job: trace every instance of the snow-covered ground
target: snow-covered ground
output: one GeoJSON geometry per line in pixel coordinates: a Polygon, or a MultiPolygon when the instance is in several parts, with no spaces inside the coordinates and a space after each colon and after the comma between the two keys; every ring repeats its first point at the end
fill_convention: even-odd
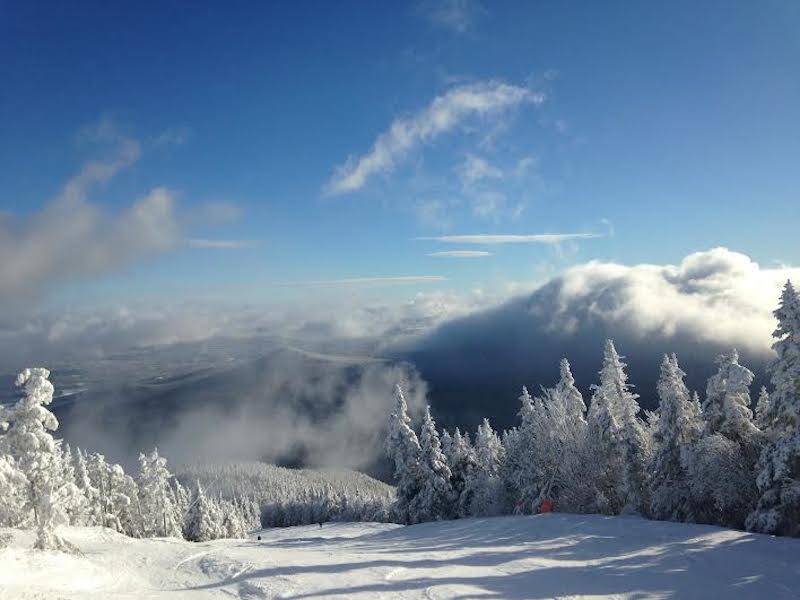
{"type": "Polygon", "coordinates": [[[32,536],[16,531],[9,547],[0,550],[0,598],[247,598],[528,598],[735,598],[772,599],[800,597],[800,540],[768,537],[712,527],[599,516],[552,514],[536,516],[460,520],[405,527],[373,523],[331,524],[262,531],[246,540],[222,540],[199,544],[167,539],[135,540],[98,528],[65,528],[61,533],[82,550],[80,555],[30,551],[32,536]]]}

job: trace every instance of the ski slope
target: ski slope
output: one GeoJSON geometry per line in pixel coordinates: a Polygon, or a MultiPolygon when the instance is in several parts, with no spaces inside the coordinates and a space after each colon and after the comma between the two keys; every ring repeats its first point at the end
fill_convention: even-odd
{"type": "Polygon", "coordinates": [[[168,539],[135,540],[98,528],[68,528],[61,533],[83,552],[77,555],[30,551],[32,536],[27,532],[15,532],[8,547],[0,551],[0,595],[1,599],[136,598],[238,598],[254,600],[266,598],[402,598],[406,599],[475,598],[535,599],[540,598],[800,598],[800,540],[768,537],[712,527],[648,521],[634,518],[552,514],[548,515],[461,520],[404,527],[372,523],[351,523],[264,530],[246,540],[222,540],[198,544],[168,539]]]}

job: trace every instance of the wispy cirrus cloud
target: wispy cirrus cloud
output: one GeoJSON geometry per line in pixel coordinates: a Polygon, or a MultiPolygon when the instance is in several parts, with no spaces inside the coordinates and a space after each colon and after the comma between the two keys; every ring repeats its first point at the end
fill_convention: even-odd
{"type": "Polygon", "coordinates": [[[492,165],[485,159],[472,154],[468,154],[465,159],[464,163],[459,167],[458,172],[464,186],[469,186],[479,181],[486,179],[502,180],[504,176],[503,171],[497,167],[492,165]]]}
{"type": "Polygon", "coordinates": [[[434,24],[451,30],[457,33],[465,33],[470,30],[481,15],[486,12],[481,3],[476,0],[428,0],[420,3],[420,10],[423,15],[434,24]]]}
{"type": "Polygon", "coordinates": [[[278,287],[339,287],[364,286],[404,285],[430,283],[447,281],[447,277],[436,275],[416,275],[412,276],[371,277],[355,278],[350,278],[326,280],[317,280],[273,282],[272,285],[278,287]]]}
{"type": "Polygon", "coordinates": [[[540,104],[545,100],[543,95],[528,88],[509,84],[494,80],[490,80],[455,87],[437,97],[425,108],[412,115],[395,119],[387,130],[380,134],[369,152],[359,157],[350,157],[347,162],[337,168],[334,174],[324,186],[323,193],[332,196],[355,192],[365,186],[370,178],[376,174],[389,172],[417,146],[427,143],[452,130],[469,118],[495,116],[523,104],[540,104]]]}
{"type": "Polygon", "coordinates": [[[446,243],[474,244],[479,245],[514,244],[524,243],[555,244],[564,242],[605,237],[605,234],[597,233],[556,233],[552,234],[528,234],[524,235],[508,234],[485,234],[463,235],[452,235],[414,238],[418,240],[436,241],[446,243]]]}
{"type": "Polygon", "coordinates": [[[259,240],[216,239],[202,238],[188,238],[185,244],[192,248],[207,249],[243,249],[255,247],[259,245],[259,240]]]}
{"type": "Polygon", "coordinates": [[[427,254],[428,257],[443,258],[476,258],[492,256],[491,252],[484,251],[464,250],[454,250],[450,251],[440,251],[427,254]]]}

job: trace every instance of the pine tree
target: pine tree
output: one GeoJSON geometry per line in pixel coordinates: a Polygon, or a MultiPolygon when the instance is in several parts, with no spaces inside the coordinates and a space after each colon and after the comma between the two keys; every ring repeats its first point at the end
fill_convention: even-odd
{"type": "Polygon", "coordinates": [[[562,511],[582,512],[592,509],[596,495],[593,486],[586,484],[591,480],[592,455],[588,453],[588,429],[583,398],[576,386],[567,359],[562,359],[560,365],[560,380],[553,390],[544,390],[544,398],[541,403],[544,415],[540,423],[538,438],[545,441],[544,446],[540,443],[537,448],[537,453],[542,456],[548,456],[550,488],[548,495],[562,511]]]}
{"type": "Polygon", "coordinates": [[[69,444],[63,444],[60,458],[61,468],[60,486],[64,489],[62,502],[70,525],[82,524],[85,520],[85,515],[88,505],[87,499],[77,484],[73,453],[69,444]]]}
{"type": "Polygon", "coordinates": [[[204,542],[222,537],[221,519],[216,507],[206,496],[199,481],[196,484],[195,493],[187,511],[184,526],[184,535],[187,540],[197,542],[204,542]]]}
{"type": "Polygon", "coordinates": [[[566,414],[571,426],[577,429],[581,429],[586,422],[586,412],[587,408],[582,395],[575,385],[575,381],[571,371],[569,362],[566,358],[562,358],[560,362],[560,379],[556,387],[556,395],[563,400],[566,414]]]}
{"type": "Polygon", "coordinates": [[[102,525],[102,518],[103,514],[101,506],[99,490],[93,484],[89,474],[87,463],[86,456],[82,449],[78,448],[76,452],[76,484],[86,500],[86,504],[81,524],[91,526],[98,526],[102,525]]]}
{"type": "Polygon", "coordinates": [[[435,423],[430,413],[430,406],[426,406],[420,435],[421,457],[421,489],[418,496],[417,505],[421,520],[436,520],[445,519],[452,516],[453,503],[454,497],[451,481],[452,474],[441,446],[439,435],[436,429],[435,423]]]}
{"type": "Polygon", "coordinates": [[[462,434],[457,427],[445,454],[451,470],[451,481],[454,497],[454,516],[461,518],[469,516],[469,509],[471,502],[471,496],[466,487],[466,483],[471,476],[476,464],[476,456],[468,433],[462,434]]]}
{"type": "Polygon", "coordinates": [[[523,386],[519,399],[520,403],[519,417],[521,421],[519,427],[508,432],[504,439],[504,448],[506,456],[503,478],[510,497],[514,504],[522,509],[526,506],[531,506],[540,494],[543,476],[539,469],[539,464],[537,460],[537,433],[541,415],[537,414],[538,407],[534,405],[534,401],[527,388],[523,386]]]}
{"type": "Polygon", "coordinates": [[[684,383],[685,372],[681,370],[678,364],[677,357],[673,355],[664,357],[661,367],[661,375],[657,385],[660,402],[658,410],[657,427],[654,432],[655,452],[653,463],[651,485],[651,515],[657,519],[679,521],[691,521],[693,517],[687,459],[687,453],[700,437],[703,425],[698,404],[693,402],[684,383]]]}
{"type": "Polygon", "coordinates": [[[739,364],[738,352],[734,349],[730,355],[721,355],[717,358],[718,372],[709,379],[703,409],[708,434],[718,433],[736,442],[748,445],[752,443],[757,430],[753,422],[753,415],[750,409],[751,401],[749,389],[754,377],[750,370],[739,364]]]}
{"type": "Polygon", "coordinates": [[[698,510],[697,518],[701,521],[739,528],[743,526],[746,518],[753,509],[757,498],[754,469],[761,450],[763,436],[753,421],[749,388],[754,377],[752,372],[738,363],[738,354],[735,349],[731,354],[718,357],[718,372],[708,380],[706,399],[703,405],[703,412],[706,422],[704,437],[695,449],[692,480],[695,491],[695,501],[705,509],[698,510]]]}
{"type": "Polygon", "coordinates": [[[771,429],[770,416],[771,411],[769,394],[765,386],[762,386],[758,398],[755,411],[755,424],[762,432],[766,432],[771,429]]]}
{"type": "Polygon", "coordinates": [[[600,386],[608,399],[619,428],[619,435],[622,451],[623,470],[622,485],[627,510],[633,510],[645,513],[649,510],[647,467],[650,458],[647,454],[648,446],[642,421],[638,416],[639,406],[637,401],[638,395],[632,392],[625,370],[626,365],[615,349],[613,340],[606,340],[603,366],[600,372],[600,386]]]}
{"type": "Polygon", "coordinates": [[[800,297],[788,280],[783,290],[779,307],[774,313],[779,325],[773,334],[776,339],[772,347],[777,357],[770,366],[771,381],[773,388],[770,398],[766,435],[768,442],[761,454],[758,464],[757,484],[760,497],[756,508],[747,519],[747,528],[754,531],[795,536],[800,535],[800,297]]]}
{"type": "Polygon", "coordinates": [[[625,502],[623,494],[623,468],[620,427],[608,396],[601,386],[593,386],[593,393],[587,416],[587,455],[592,457],[593,470],[587,483],[594,489],[594,505],[591,511],[606,514],[618,514],[623,508],[625,502]]]}
{"type": "Polygon", "coordinates": [[[122,526],[114,510],[114,495],[110,481],[111,473],[111,466],[107,463],[103,454],[97,453],[93,453],[87,456],[87,468],[92,484],[97,490],[97,512],[95,517],[99,526],[105,527],[121,532],[122,526]]]}
{"type": "Polygon", "coordinates": [[[394,507],[398,519],[406,523],[418,522],[418,515],[414,514],[415,500],[420,492],[422,483],[421,472],[421,448],[416,434],[410,425],[411,420],[408,414],[408,407],[399,384],[395,389],[396,401],[395,411],[390,415],[385,446],[386,455],[393,461],[395,466],[394,473],[397,491],[397,500],[394,507]]]}
{"type": "Polygon", "coordinates": [[[29,483],[23,472],[17,468],[11,456],[0,455],[0,527],[15,527],[21,524],[25,519],[25,503],[26,493],[29,483]]]}
{"type": "Polygon", "coordinates": [[[186,513],[191,502],[191,494],[181,483],[177,478],[174,480],[173,495],[173,511],[175,520],[179,523],[184,523],[185,521],[186,513]]]}
{"type": "Polygon", "coordinates": [[[242,508],[236,501],[224,502],[222,508],[223,516],[221,526],[221,532],[224,537],[231,539],[241,539],[246,537],[247,533],[246,517],[242,508]]]}
{"type": "Polygon", "coordinates": [[[484,419],[482,424],[478,428],[475,443],[476,464],[469,479],[466,483],[466,488],[471,495],[470,514],[474,516],[490,516],[502,514],[504,508],[503,485],[501,474],[505,457],[503,445],[491,426],[488,419],[484,419]]]}
{"type": "Polygon", "coordinates": [[[145,536],[181,537],[181,527],[175,516],[173,494],[170,485],[171,474],[166,465],[166,459],[160,456],[156,448],[150,455],[140,454],[139,459],[141,469],[138,482],[140,502],[142,510],[145,536]]]}
{"type": "Polygon", "coordinates": [[[7,431],[0,439],[0,454],[7,454],[13,457],[15,465],[25,476],[27,483],[25,487],[23,511],[33,513],[33,521],[37,531],[35,549],[70,549],[69,545],[55,533],[55,526],[69,522],[65,508],[69,499],[75,496],[74,484],[63,482],[60,446],[50,432],[58,428],[58,420],[46,407],[53,401],[54,388],[49,379],[50,372],[42,367],[23,370],[16,378],[16,385],[23,389],[23,396],[3,418],[7,426],[7,431]]]}
{"type": "Polygon", "coordinates": [[[120,464],[108,465],[108,475],[107,479],[109,502],[109,510],[114,524],[118,531],[130,537],[143,537],[142,524],[138,497],[139,491],[135,480],[125,473],[120,464]]]}

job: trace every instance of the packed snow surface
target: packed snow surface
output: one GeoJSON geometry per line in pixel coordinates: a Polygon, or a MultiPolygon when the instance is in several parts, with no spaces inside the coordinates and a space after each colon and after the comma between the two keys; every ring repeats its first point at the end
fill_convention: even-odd
{"type": "Polygon", "coordinates": [[[196,544],[174,539],[132,539],[101,528],[66,528],[60,532],[82,551],[78,554],[32,551],[33,536],[16,530],[8,546],[0,551],[0,598],[172,598],[409,598],[498,598],[521,599],[552,598],[800,598],[800,540],[770,537],[707,526],[648,521],[636,518],[551,514],[429,523],[406,527],[372,523],[325,524],[254,532],[247,540],[221,540],[196,544]]]}

